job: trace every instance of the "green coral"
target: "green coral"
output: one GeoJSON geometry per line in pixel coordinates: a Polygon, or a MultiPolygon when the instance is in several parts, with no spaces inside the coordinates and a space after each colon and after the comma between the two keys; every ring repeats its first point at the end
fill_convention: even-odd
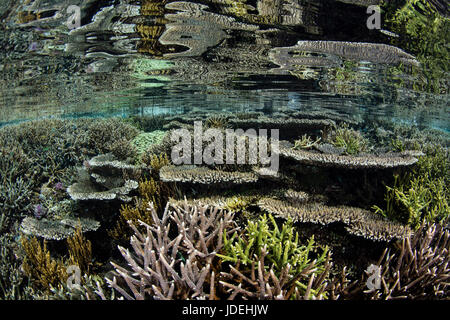
{"type": "Polygon", "coordinates": [[[364,138],[360,132],[349,128],[348,124],[343,123],[332,131],[327,139],[330,143],[339,148],[344,148],[346,153],[350,155],[355,155],[368,149],[368,141],[364,138]]]}
{"type": "MultiPolygon", "coordinates": [[[[287,265],[290,265],[289,273],[294,278],[309,266],[315,259],[315,273],[319,273],[323,271],[323,263],[327,260],[328,247],[321,248],[315,244],[314,237],[310,238],[305,246],[301,244],[299,238],[299,234],[295,230],[291,219],[284,223],[280,230],[273,216],[264,214],[256,221],[248,221],[245,229],[242,234],[236,232],[229,239],[224,231],[224,248],[218,256],[225,262],[238,263],[249,266],[257,264],[264,248],[267,253],[265,260],[267,268],[272,265],[278,276],[287,265]]],[[[298,279],[297,284],[299,291],[303,293],[307,286],[298,279]]]]}
{"type": "Polygon", "coordinates": [[[299,150],[299,149],[308,150],[312,148],[320,142],[321,138],[316,138],[318,139],[314,140],[309,136],[305,134],[299,139],[294,142],[294,149],[299,150]]]}
{"type": "Polygon", "coordinates": [[[150,132],[145,132],[141,133],[134,138],[131,142],[131,144],[135,149],[137,153],[137,159],[141,159],[142,155],[153,145],[160,143],[163,139],[166,133],[165,131],[157,130],[150,132]]]}
{"type": "Polygon", "coordinates": [[[384,1],[383,8],[385,12],[386,28],[400,35],[398,38],[392,38],[392,44],[398,46],[415,55],[422,65],[422,70],[415,70],[418,74],[417,81],[413,86],[417,90],[435,93],[448,93],[448,87],[446,83],[450,55],[448,45],[450,38],[450,19],[441,15],[430,1],[426,0],[408,0],[406,1],[384,1]]]}
{"type": "Polygon", "coordinates": [[[375,211],[387,218],[408,224],[417,230],[423,222],[432,223],[443,222],[447,220],[450,215],[449,199],[450,191],[448,187],[448,183],[450,179],[448,153],[441,147],[436,147],[429,150],[427,155],[420,158],[418,163],[413,171],[402,176],[395,176],[394,186],[387,186],[387,191],[385,195],[386,208],[383,209],[378,206],[372,206],[375,211]]]}

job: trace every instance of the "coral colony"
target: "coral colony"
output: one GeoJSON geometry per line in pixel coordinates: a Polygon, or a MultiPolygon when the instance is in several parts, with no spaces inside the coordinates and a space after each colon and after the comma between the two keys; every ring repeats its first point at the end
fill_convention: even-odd
{"type": "Polygon", "coordinates": [[[175,1],[145,0],[138,2],[121,1],[106,7],[93,0],[76,6],[59,1],[54,10],[34,1],[6,2],[0,6],[0,62],[0,95],[8,104],[0,114],[0,299],[131,300],[189,300],[179,314],[209,316],[266,315],[269,307],[254,301],[263,300],[384,300],[399,299],[448,300],[450,296],[450,170],[448,102],[448,44],[443,41],[448,32],[448,10],[443,1],[417,1],[387,2],[366,12],[385,15],[381,27],[377,15],[369,25],[359,16],[373,1],[281,1],[175,1]],[[235,300],[222,309],[214,305],[196,305],[193,300],[235,300]],[[322,18],[331,16],[346,27],[339,31],[322,18]]]}

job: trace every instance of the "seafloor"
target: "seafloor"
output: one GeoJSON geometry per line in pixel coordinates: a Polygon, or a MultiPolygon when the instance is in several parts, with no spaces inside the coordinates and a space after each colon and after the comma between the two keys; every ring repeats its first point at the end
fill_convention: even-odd
{"type": "Polygon", "coordinates": [[[387,18],[384,31],[367,31],[365,9],[381,1],[157,1],[88,1],[76,4],[82,7],[81,27],[70,30],[63,23],[68,1],[6,1],[0,10],[2,35],[0,102],[0,299],[108,299],[313,300],[448,299],[450,270],[449,187],[450,173],[448,99],[448,50],[435,48],[448,40],[448,12],[445,1],[394,1],[382,6],[387,18]],[[430,30],[420,24],[425,20],[436,24],[430,30]]]}

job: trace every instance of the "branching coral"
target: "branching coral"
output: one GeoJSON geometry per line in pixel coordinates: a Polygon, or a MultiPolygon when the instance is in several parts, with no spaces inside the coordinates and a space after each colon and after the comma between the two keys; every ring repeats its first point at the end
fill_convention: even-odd
{"type": "Polygon", "coordinates": [[[315,245],[313,238],[310,238],[307,245],[301,245],[299,241],[299,234],[295,232],[291,221],[285,222],[280,229],[271,214],[270,216],[263,215],[256,222],[248,221],[246,228],[240,236],[236,232],[229,240],[224,234],[224,248],[218,256],[225,261],[229,261],[235,263],[239,263],[245,266],[253,266],[258,265],[258,268],[262,268],[259,264],[266,259],[267,266],[271,265],[271,273],[277,276],[281,276],[286,281],[285,277],[298,278],[292,285],[299,287],[291,290],[296,290],[304,295],[304,291],[307,286],[300,281],[299,275],[303,275],[304,270],[308,268],[308,272],[304,274],[315,273],[316,275],[324,270],[323,263],[326,260],[328,248],[320,249],[315,245]],[[283,275],[284,271],[289,273],[283,275]]]}
{"type": "Polygon", "coordinates": [[[450,254],[449,247],[450,243],[449,239],[450,233],[441,225],[422,225],[420,229],[416,231],[414,235],[407,237],[402,241],[401,247],[394,252],[392,250],[386,249],[377,264],[381,268],[380,272],[381,278],[381,288],[373,291],[368,290],[367,295],[373,299],[405,299],[444,298],[448,297],[448,292],[450,273],[450,254]]]}
{"type": "Polygon", "coordinates": [[[326,282],[331,265],[328,255],[323,271],[319,272],[315,269],[316,265],[316,261],[312,262],[293,277],[292,278],[291,267],[288,263],[282,268],[281,272],[275,272],[273,266],[267,270],[267,264],[264,259],[268,254],[265,247],[263,247],[259,256],[254,257],[259,259],[256,263],[252,262],[251,270],[247,268],[241,270],[241,263],[234,266],[230,266],[230,272],[222,272],[220,283],[229,295],[229,300],[238,299],[279,300],[287,300],[294,299],[299,300],[322,299],[326,297],[326,291],[327,286],[326,282]],[[302,284],[307,282],[307,286],[302,284]]]}
{"type": "Polygon", "coordinates": [[[131,125],[126,123],[119,119],[106,119],[102,121],[93,123],[89,126],[87,130],[88,142],[88,146],[97,154],[106,153],[111,151],[111,147],[118,141],[125,139],[125,140],[130,141],[134,138],[139,134],[139,130],[131,125]]]}
{"type": "Polygon", "coordinates": [[[124,248],[118,247],[132,270],[128,270],[114,263],[117,275],[112,280],[108,279],[108,283],[126,299],[142,299],[146,298],[159,299],[202,299],[215,297],[211,290],[214,286],[214,268],[213,261],[216,252],[220,250],[223,244],[222,239],[223,230],[227,229],[229,233],[234,232],[233,215],[214,208],[185,206],[181,207],[167,206],[161,218],[157,214],[152,204],[150,202],[148,208],[152,215],[153,222],[151,226],[142,222],[140,223],[147,228],[146,233],[142,233],[133,225],[134,234],[130,240],[135,254],[124,248]],[[169,235],[171,222],[176,223],[176,237],[169,235]],[[126,287],[121,285],[117,282],[118,277],[126,282],[126,287]]]}
{"type": "Polygon", "coordinates": [[[308,150],[312,148],[320,142],[321,138],[317,138],[317,139],[313,141],[313,139],[309,136],[305,134],[305,135],[302,136],[301,139],[296,140],[294,144],[294,149],[303,149],[308,150]]]}
{"type": "Polygon", "coordinates": [[[331,142],[334,146],[340,148],[344,148],[345,152],[350,155],[355,155],[359,153],[367,150],[368,146],[368,141],[362,136],[360,132],[349,128],[347,124],[342,124],[328,134],[327,140],[331,142]]]}
{"type": "Polygon", "coordinates": [[[32,299],[35,292],[20,269],[20,262],[15,257],[13,246],[14,242],[11,236],[7,234],[2,234],[0,237],[0,300],[25,300],[32,299]]]}
{"type": "Polygon", "coordinates": [[[26,255],[24,259],[22,267],[26,275],[32,279],[39,287],[45,290],[49,290],[51,286],[56,286],[67,279],[67,273],[62,261],[51,258],[50,253],[47,248],[46,242],[44,241],[42,248],[39,242],[34,236],[31,239],[23,238],[21,243],[26,255]]]}
{"type": "Polygon", "coordinates": [[[129,227],[129,222],[130,222],[139,228],[139,220],[150,225],[153,223],[151,213],[148,209],[147,203],[152,202],[155,209],[158,213],[162,213],[170,197],[173,197],[177,195],[178,191],[175,185],[162,182],[151,178],[139,181],[139,196],[134,198],[134,204],[125,204],[121,206],[119,218],[115,226],[112,230],[108,231],[109,235],[116,239],[128,239],[132,231],[129,227]]]}
{"type": "Polygon", "coordinates": [[[78,227],[74,235],[67,239],[67,243],[69,252],[69,265],[76,265],[80,268],[81,274],[89,274],[91,269],[92,261],[92,246],[90,241],[83,236],[81,227],[78,227]]]}
{"type": "Polygon", "coordinates": [[[394,184],[392,187],[386,186],[387,191],[385,195],[386,207],[384,210],[378,206],[373,207],[376,212],[393,220],[397,220],[410,225],[414,228],[418,228],[423,222],[429,223],[446,221],[450,215],[448,182],[450,181],[448,155],[440,148],[435,148],[427,151],[429,154],[420,158],[412,172],[402,176],[395,176],[394,184]]]}
{"type": "Polygon", "coordinates": [[[385,211],[377,206],[374,206],[375,211],[390,219],[403,221],[415,228],[418,228],[422,222],[441,222],[447,219],[450,215],[450,209],[448,201],[449,193],[447,186],[442,178],[431,180],[427,174],[423,177],[419,176],[414,178],[408,182],[400,182],[398,176],[396,176],[394,187],[387,186],[387,190],[385,198],[387,206],[385,211]]]}

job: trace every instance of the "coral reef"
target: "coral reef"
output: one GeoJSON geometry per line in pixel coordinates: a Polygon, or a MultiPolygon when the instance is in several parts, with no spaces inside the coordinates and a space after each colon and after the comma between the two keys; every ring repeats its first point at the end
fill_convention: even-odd
{"type": "Polygon", "coordinates": [[[123,256],[130,266],[131,271],[112,262],[117,274],[112,279],[107,279],[108,284],[126,299],[140,299],[149,298],[166,300],[171,299],[205,299],[214,297],[211,290],[214,286],[213,258],[223,245],[222,235],[228,227],[230,233],[234,231],[232,215],[217,209],[204,207],[179,207],[167,206],[162,217],[158,216],[150,202],[148,209],[152,212],[153,226],[142,223],[146,228],[146,233],[142,234],[131,224],[135,234],[131,237],[131,245],[134,251],[133,256],[128,249],[118,247],[123,256]],[[178,231],[176,237],[170,236],[168,225],[173,220],[178,231]],[[125,282],[122,287],[119,282],[118,278],[125,282]],[[212,285],[208,286],[209,281],[212,285]]]}
{"type": "Polygon", "coordinates": [[[401,176],[397,175],[394,178],[394,182],[393,186],[386,186],[385,203],[385,210],[376,205],[372,207],[376,212],[390,219],[400,221],[407,224],[416,229],[420,227],[424,222],[429,223],[445,223],[450,215],[448,183],[450,179],[449,170],[450,163],[448,154],[440,147],[435,147],[424,151],[428,154],[420,158],[413,171],[401,176]]]}
{"type": "Polygon", "coordinates": [[[226,186],[230,184],[243,184],[254,183],[258,181],[258,176],[251,172],[227,172],[225,171],[208,169],[204,167],[186,165],[184,166],[169,166],[163,167],[160,171],[160,180],[166,182],[175,182],[196,184],[215,185],[219,185],[226,186]]]}
{"type": "MultiPolygon", "coordinates": [[[[263,215],[255,222],[249,221],[243,233],[239,235],[236,232],[229,240],[224,235],[224,248],[218,256],[225,261],[229,261],[235,263],[239,263],[242,272],[245,269],[241,266],[246,266],[254,272],[255,265],[258,265],[258,270],[262,268],[265,258],[271,267],[266,279],[266,283],[270,274],[281,278],[281,284],[288,279],[292,286],[289,290],[295,299],[301,296],[308,298],[312,288],[304,290],[306,286],[300,280],[307,275],[316,276],[325,270],[323,265],[325,261],[329,262],[328,248],[319,249],[315,244],[313,238],[309,239],[307,245],[300,245],[299,240],[299,235],[295,232],[291,221],[285,222],[280,229],[271,215],[267,216],[263,215]],[[311,257],[315,257],[314,262],[311,257]]],[[[251,293],[256,297],[265,299],[264,288],[259,288],[251,293]]],[[[245,293],[246,290],[237,290],[236,293],[245,293]]],[[[229,283],[228,286],[236,290],[238,286],[232,287],[229,283]]],[[[275,293],[275,297],[282,292],[275,293]]],[[[315,289],[311,293],[316,294],[315,289]]],[[[277,278],[272,278],[273,282],[277,278]]],[[[236,271],[236,269],[230,269],[236,271]]]]}
{"type": "Polygon", "coordinates": [[[164,131],[158,130],[154,130],[156,131],[149,132],[145,132],[141,133],[134,138],[131,142],[131,145],[136,149],[138,160],[142,158],[143,154],[147,152],[150,148],[152,145],[159,144],[163,140],[165,133],[164,131]]]}
{"type": "Polygon", "coordinates": [[[338,148],[343,148],[344,152],[349,155],[355,155],[361,152],[367,151],[368,141],[363,137],[359,131],[356,131],[349,128],[348,124],[343,124],[334,130],[329,133],[326,140],[334,146],[338,148]]]}
{"type": "Polygon", "coordinates": [[[78,227],[75,232],[73,236],[69,237],[67,240],[68,249],[69,253],[69,265],[77,265],[80,269],[81,274],[89,274],[91,269],[92,261],[92,247],[91,242],[84,237],[82,231],[81,227],[78,227]]]}
{"type": "Polygon", "coordinates": [[[291,269],[289,264],[285,265],[277,276],[272,267],[267,271],[265,260],[267,254],[265,246],[258,255],[257,268],[253,262],[251,270],[240,270],[240,263],[236,267],[230,266],[230,272],[221,272],[222,279],[220,283],[225,289],[229,295],[228,300],[240,299],[251,300],[311,300],[309,299],[319,300],[323,299],[326,295],[325,289],[327,288],[326,281],[331,265],[328,258],[325,263],[326,266],[322,272],[316,272],[314,260],[310,264],[294,277],[290,276],[291,269]],[[305,279],[308,284],[304,287],[297,285],[300,279],[305,279]]]}
{"type": "Polygon", "coordinates": [[[366,290],[366,294],[372,299],[427,299],[448,298],[448,280],[450,276],[449,231],[445,229],[442,225],[422,225],[418,231],[413,235],[405,238],[401,243],[401,247],[396,250],[386,249],[376,265],[381,268],[380,272],[381,278],[381,288],[374,290],[366,290]]]}
{"type": "Polygon", "coordinates": [[[138,188],[138,183],[135,179],[143,173],[150,170],[144,166],[137,166],[118,161],[112,154],[105,154],[99,155],[84,163],[84,166],[78,170],[79,177],[78,182],[68,187],[67,192],[73,200],[110,200],[117,199],[126,202],[131,201],[130,192],[138,188]]]}
{"type": "Polygon", "coordinates": [[[88,218],[83,217],[75,218],[53,219],[45,218],[39,219],[31,217],[27,217],[22,220],[20,227],[20,231],[27,235],[46,239],[47,240],[60,240],[65,239],[74,235],[78,226],[82,228],[83,232],[95,231],[99,228],[100,224],[98,221],[88,218]]]}
{"type": "Polygon", "coordinates": [[[46,242],[44,240],[43,247],[35,237],[30,238],[32,239],[23,238],[21,243],[26,255],[24,259],[22,267],[26,275],[32,279],[36,284],[36,285],[45,290],[49,290],[51,286],[56,286],[58,283],[63,282],[67,279],[67,273],[62,261],[53,259],[48,251],[46,242]]]}
{"type": "Polygon", "coordinates": [[[342,206],[329,206],[315,202],[296,201],[293,203],[290,201],[286,201],[270,198],[263,198],[258,201],[258,206],[263,210],[280,217],[291,218],[294,222],[311,223],[326,225],[338,222],[345,224],[348,232],[352,234],[377,241],[388,241],[394,238],[402,238],[408,235],[409,229],[400,224],[384,220],[378,215],[369,211],[354,207],[342,206]]]}
{"type": "Polygon", "coordinates": [[[418,161],[417,156],[421,155],[421,153],[412,153],[408,152],[384,154],[385,155],[373,155],[369,154],[356,156],[321,153],[311,151],[294,149],[281,143],[280,144],[280,155],[284,157],[295,161],[300,164],[318,166],[333,167],[347,169],[387,169],[399,167],[405,167],[414,165],[418,161]]]}
{"type": "Polygon", "coordinates": [[[26,278],[20,268],[22,263],[15,258],[14,241],[13,236],[1,233],[0,238],[0,300],[29,300],[33,298],[36,293],[34,289],[30,286],[30,282],[26,278]]]}

